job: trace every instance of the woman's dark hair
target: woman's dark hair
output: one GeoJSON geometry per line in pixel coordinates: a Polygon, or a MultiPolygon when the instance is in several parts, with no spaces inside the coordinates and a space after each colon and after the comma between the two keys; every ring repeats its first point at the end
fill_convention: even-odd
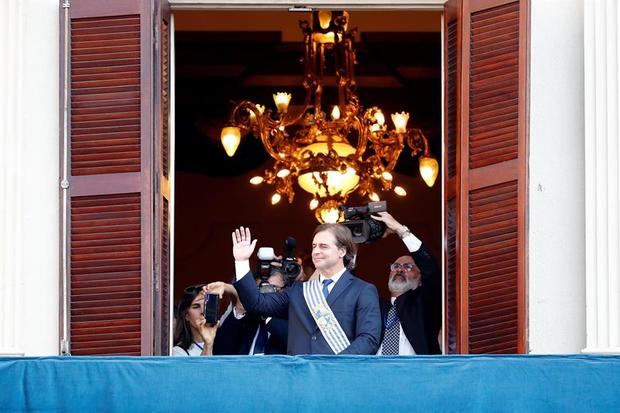
{"type": "Polygon", "coordinates": [[[191,328],[189,321],[186,320],[185,316],[193,301],[202,291],[203,284],[192,286],[185,288],[183,295],[178,305],[178,311],[177,309],[174,337],[175,339],[174,344],[180,347],[187,351],[191,345],[193,340],[191,328]]]}
{"type": "Polygon", "coordinates": [[[355,264],[355,256],[357,252],[357,246],[353,242],[351,232],[347,226],[335,223],[325,223],[317,226],[313,234],[313,238],[319,232],[327,231],[335,236],[337,248],[345,248],[346,252],[345,256],[343,258],[343,262],[345,267],[350,270],[354,268],[355,264]]]}

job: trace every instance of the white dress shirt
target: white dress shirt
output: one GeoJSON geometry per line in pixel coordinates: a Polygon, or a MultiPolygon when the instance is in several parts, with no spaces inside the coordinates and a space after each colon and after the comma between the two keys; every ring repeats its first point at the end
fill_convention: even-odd
{"type": "MultiPolygon", "coordinates": [[[[414,355],[416,354],[411,344],[405,335],[401,324],[399,319],[399,355],[414,355]]],[[[382,355],[382,345],[378,349],[377,355],[382,355]]],[[[391,302],[393,306],[397,297],[391,297],[391,302]]]]}
{"type": "MultiPolygon", "coordinates": [[[[401,324],[399,319],[399,355],[414,355],[416,354],[411,344],[405,335],[401,324]]],[[[414,252],[418,251],[422,243],[418,238],[410,233],[402,239],[403,242],[406,246],[410,252],[414,252]]],[[[378,349],[377,355],[382,355],[382,345],[378,349]]],[[[397,297],[391,297],[391,302],[393,306],[397,297]]]]}
{"type": "MultiPolygon", "coordinates": [[[[332,293],[331,292],[338,281],[346,270],[346,268],[343,268],[342,270],[335,274],[331,277],[329,277],[333,282],[328,285],[327,288],[329,293],[332,293]]],[[[323,284],[324,279],[329,279],[322,274],[319,274],[319,281],[321,284],[321,288],[323,284]]]]}

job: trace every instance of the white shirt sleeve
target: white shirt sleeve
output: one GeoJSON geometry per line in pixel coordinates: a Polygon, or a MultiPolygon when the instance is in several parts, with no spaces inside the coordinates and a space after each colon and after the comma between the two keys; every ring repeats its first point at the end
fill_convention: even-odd
{"type": "Polygon", "coordinates": [[[245,317],[246,313],[245,311],[243,314],[239,314],[237,311],[236,307],[233,306],[232,311],[235,318],[236,319],[241,319],[245,317]]]}
{"type": "Polygon", "coordinates": [[[408,234],[408,235],[401,239],[406,246],[410,252],[417,252],[422,244],[422,241],[417,238],[416,236],[411,233],[408,234]]]}
{"type": "Polygon", "coordinates": [[[235,261],[235,265],[236,279],[237,281],[241,279],[246,274],[250,271],[250,267],[249,260],[246,260],[242,261],[235,261]]]}

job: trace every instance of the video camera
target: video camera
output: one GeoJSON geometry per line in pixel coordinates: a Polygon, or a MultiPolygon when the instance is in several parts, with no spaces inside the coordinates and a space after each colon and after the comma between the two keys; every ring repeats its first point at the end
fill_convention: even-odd
{"type": "Polygon", "coordinates": [[[382,237],[385,232],[386,227],[384,223],[373,219],[369,216],[378,212],[386,212],[387,208],[386,201],[379,201],[375,202],[370,202],[365,206],[355,207],[339,206],[339,208],[344,214],[344,220],[341,224],[349,228],[352,234],[354,243],[360,244],[376,240],[382,237]]]}
{"type": "Polygon", "coordinates": [[[267,282],[274,273],[281,273],[285,286],[290,286],[301,272],[301,266],[295,257],[296,240],[290,236],[284,243],[284,254],[281,260],[276,260],[273,247],[260,247],[257,256],[259,260],[258,271],[255,278],[260,279],[259,289],[261,293],[271,293],[276,292],[279,288],[267,282]]]}

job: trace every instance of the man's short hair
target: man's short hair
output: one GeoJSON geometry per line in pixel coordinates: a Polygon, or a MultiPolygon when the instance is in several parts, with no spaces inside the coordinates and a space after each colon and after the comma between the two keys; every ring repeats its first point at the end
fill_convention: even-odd
{"type": "Polygon", "coordinates": [[[355,262],[355,256],[357,252],[357,247],[355,243],[353,243],[352,234],[349,228],[343,225],[336,223],[325,223],[317,226],[313,234],[313,238],[318,232],[328,231],[336,238],[336,246],[339,248],[345,248],[346,252],[345,256],[343,258],[343,263],[347,269],[353,269],[355,262]]]}

